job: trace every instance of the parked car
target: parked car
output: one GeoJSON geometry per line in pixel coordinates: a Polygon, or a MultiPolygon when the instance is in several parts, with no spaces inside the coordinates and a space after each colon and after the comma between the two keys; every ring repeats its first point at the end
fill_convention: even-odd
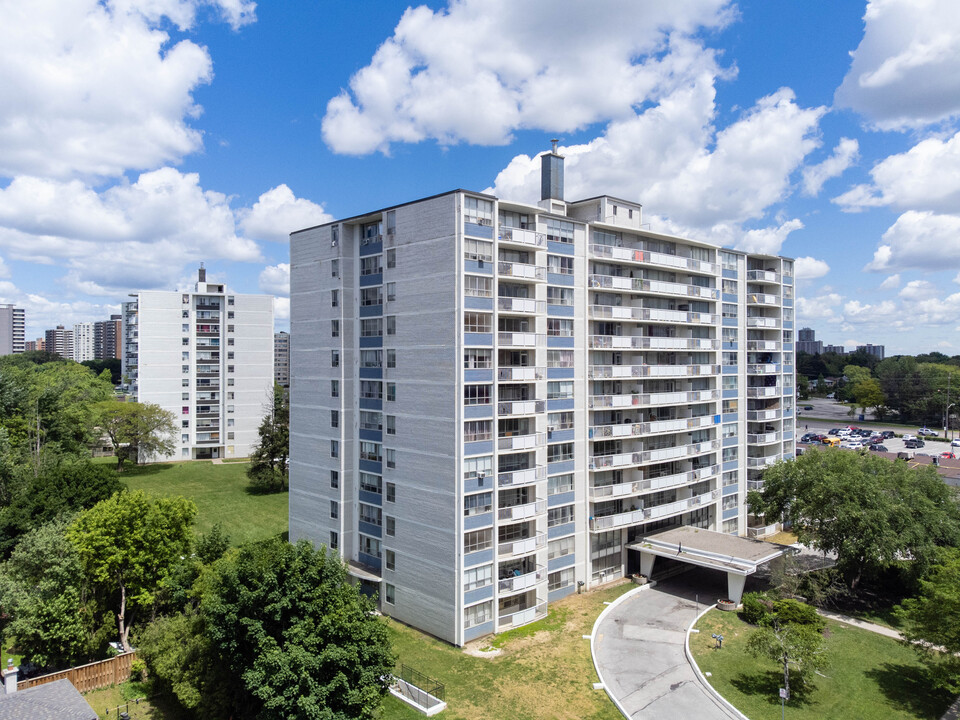
{"type": "Polygon", "coordinates": [[[872,430],[862,429],[857,431],[857,434],[861,437],[866,438],[870,438],[873,434],[872,430]]]}
{"type": "Polygon", "coordinates": [[[870,437],[869,442],[871,444],[882,444],[885,438],[881,435],[877,434],[870,437]]]}
{"type": "Polygon", "coordinates": [[[828,430],[828,434],[832,436],[835,436],[839,434],[839,429],[835,428],[828,430]]]}
{"type": "Polygon", "coordinates": [[[951,443],[951,447],[960,447],[960,438],[956,438],[958,439],[954,439],[951,443]]]}
{"type": "Polygon", "coordinates": [[[918,435],[922,437],[925,436],[934,437],[938,435],[936,431],[923,427],[918,430],[918,435]]]}
{"type": "Polygon", "coordinates": [[[905,442],[909,440],[915,440],[917,436],[911,435],[913,434],[904,433],[901,437],[905,442]]]}
{"type": "Polygon", "coordinates": [[[945,451],[940,453],[940,458],[945,459],[956,459],[956,455],[952,452],[945,451]]]}
{"type": "Polygon", "coordinates": [[[912,438],[905,441],[904,444],[905,448],[912,449],[916,449],[921,448],[925,446],[925,442],[923,440],[916,438],[912,438]]]}
{"type": "Polygon", "coordinates": [[[864,443],[858,439],[848,439],[840,442],[840,447],[844,449],[860,449],[864,447],[864,443]]]}
{"type": "Polygon", "coordinates": [[[815,433],[805,433],[800,439],[800,443],[810,443],[818,441],[818,435],[815,433]]]}
{"type": "Polygon", "coordinates": [[[833,447],[838,447],[841,443],[841,439],[832,435],[831,437],[828,437],[821,441],[823,445],[827,445],[833,447]]]}
{"type": "Polygon", "coordinates": [[[886,430],[879,433],[884,437],[882,438],[888,439],[895,438],[896,435],[894,431],[890,430],[886,430]]]}
{"type": "Polygon", "coordinates": [[[815,408],[811,405],[807,405],[802,407],[802,409],[806,411],[812,410],[815,408]]]}
{"type": "Polygon", "coordinates": [[[875,444],[870,444],[868,450],[876,452],[888,452],[888,449],[884,445],[877,443],[873,443],[875,444]]]}

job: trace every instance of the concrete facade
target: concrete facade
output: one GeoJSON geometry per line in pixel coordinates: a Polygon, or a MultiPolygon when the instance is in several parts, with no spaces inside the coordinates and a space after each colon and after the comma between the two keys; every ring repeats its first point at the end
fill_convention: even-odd
{"type": "Polygon", "coordinates": [[[25,352],[25,309],[15,307],[11,304],[0,304],[0,355],[18,354],[25,352]]]}
{"type": "Polygon", "coordinates": [[[72,355],[72,359],[77,362],[82,362],[95,359],[94,326],[93,322],[75,324],[72,332],[73,338],[72,355]]]}
{"type": "Polygon", "coordinates": [[[286,332],[282,331],[274,334],[274,379],[275,383],[283,387],[288,388],[290,383],[289,364],[290,356],[290,335],[286,332]]]}

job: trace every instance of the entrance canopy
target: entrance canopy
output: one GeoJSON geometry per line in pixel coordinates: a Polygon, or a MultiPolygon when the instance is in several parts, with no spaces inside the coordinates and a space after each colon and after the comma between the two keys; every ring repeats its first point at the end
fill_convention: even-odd
{"type": "Polygon", "coordinates": [[[746,576],[754,573],[762,565],[791,551],[791,547],[689,526],[681,526],[650,535],[626,547],[641,553],[641,573],[649,578],[656,557],[664,557],[698,566],[727,572],[729,599],[739,603],[742,595],[746,576]]]}
{"type": "Polygon", "coordinates": [[[360,580],[367,581],[373,583],[380,583],[381,577],[375,569],[348,559],[346,563],[348,574],[360,580]]]}

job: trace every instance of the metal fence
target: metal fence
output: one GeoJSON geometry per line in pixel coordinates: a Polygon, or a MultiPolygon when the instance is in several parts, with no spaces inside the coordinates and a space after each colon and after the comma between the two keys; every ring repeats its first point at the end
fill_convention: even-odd
{"type": "Polygon", "coordinates": [[[396,678],[406,684],[406,688],[416,702],[422,707],[429,707],[434,703],[425,696],[429,695],[440,701],[444,701],[445,685],[433,679],[406,665],[402,664],[396,678]]]}

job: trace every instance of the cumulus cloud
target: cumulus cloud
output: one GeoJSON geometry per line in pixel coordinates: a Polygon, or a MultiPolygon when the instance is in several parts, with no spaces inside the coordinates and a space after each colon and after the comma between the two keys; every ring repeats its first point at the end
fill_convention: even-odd
{"type": "Polygon", "coordinates": [[[941,215],[930,212],[907,211],[900,216],[894,224],[885,232],[872,260],[865,267],[865,271],[886,272],[893,270],[915,269],[935,271],[960,267],[960,217],[952,215],[941,215]]]}
{"type": "Polygon", "coordinates": [[[838,143],[830,157],[816,165],[805,167],[802,173],[804,195],[816,196],[825,182],[830,179],[839,176],[859,158],[859,144],[857,140],[843,137],[838,143]]]}
{"type": "Polygon", "coordinates": [[[435,12],[424,6],[407,9],[389,39],[380,46],[370,63],[351,78],[348,88],[329,101],[323,123],[323,139],[336,152],[354,154],[388,151],[392,142],[417,142],[430,138],[446,144],[461,142],[497,146],[509,142],[515,130],[538,127],[561,133],[633,114],[634,108],[662,93],[664,52],[679,36],[688,36],[704,28],[720,28],[730,20],[729,0],[692,0],[670,3],[557,3],[544,0],[519,4],[510,0],[462,0],[435,12]],[[597,22],[597,15],[608,15],[611,22],[597,22]]]}
{"type": "Polygon", "coordinates": [[[936,296],[938,292],[936,287],[931,281],[915,280],[907,283],[898,293],[901,298],[905,300],[917,300],[928,299],[936,296]]]}
{"type": "Polygon", "coordinates": [[[187,38],[174,43],[163,28],[167,21],[185,31],[194,26],[198,6],[210,6],[235,28],[254,20],[254,3],[243,0],[99,0],[33,0],[0,4],[0,77],[4,78],[3,101],[0,105],[0,174],[10,177],[21,174],[63,178],[74,176],[117,176],[128,169],[150,169],[198,150],[202,143],[201,133],[187,123],[200,113],[191,92],[212,79],[212,62],[207,50],[187,38]]]}
{"type": "Polygon", "coordinates": [[[886,290],[890,290],[895,289],[899,286],[901,281],[900,274],[898,273],[889,276],[879,285],[880,289],[886,290]]]}
{"type": "Polygon", "coordinates": [[[779,254],[782,244],[790,233],[803,228],[803,223],[795,218],[778,226],[749,230],[735,244],[736,249],[751,253],[768,254],[779,254]]]}
{"type": "Polygon", "coordinates": [[[259,274],[259,286],[262,292],[278,295],[289,295],[290,283],[290,265],[287,263],[281,263],[277,265],[267,267],[259,274]]]}
{"type": "Polygon", "coordinates": [[[888,129],[918,127],[956,116],[960,113],[960,45],[955,41],[960,33],[960,19],[955,0],[871,0],[866,7],[864,37],[852,56],[851,68],[835,94],[836,105],[858,111],[878,127],[888,129]]]}
{"type": "Polygon", "coordinates": [[[842,317],[835,310],[843,305],[843,297],[838,293],[827,293],[817,296],[797,296],[796,301],[797,319],[801,325],[812,325],[818,323],[838,323],[842,321],[842,317]]]}
{"type": "Polygon", "coordinates": [[[891,301],[885,301],[875,304],[865,304],[853,299],[844,304],[843,308],[845,322],[852,323],[864,321],[869,322],[878,322],[878,319],[896,312],[896,304],[891,301]]]}
{"type": "Polygon", "coordinates": [[[275,320],[290,320],[290,301],[289,297],[274,297],[274,314],[275,320]]]}
{"type": "Polygon", "coordinates": [[[830,267],[825,261],[806,256],[795,258],[795,278],[799,281],[816,279],[824,276],[830,271],[830,267]]]}
{"type": "Polygon", "coordinates": [[[322,206],[303,198],[297,198],[287,185],[282,184],[260,195],[258,200],[250,209],[242,211],[240,224],[246,235],[253,238],[284,242],[288,242],[290,232],[332,221],[333,217],[324,211],[322,206]]]}

